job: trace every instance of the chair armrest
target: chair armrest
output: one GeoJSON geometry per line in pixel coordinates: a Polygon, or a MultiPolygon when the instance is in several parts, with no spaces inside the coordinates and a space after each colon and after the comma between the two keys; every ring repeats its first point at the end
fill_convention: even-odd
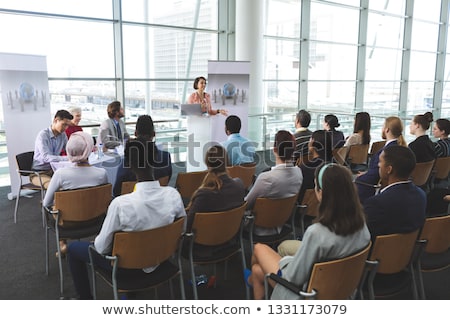
{"type": "Polygon", "coordinates": [[[303,298],[315,298],[317,294],[318,293],[314,290],[310,293],[302,291],[301,287],[300,287],[273,273],[270,273],[265,275],[264,282],[266,294],[266,299],[268,299],[268,281],[269,279],[281,285],[287,289],[303,298]]]}

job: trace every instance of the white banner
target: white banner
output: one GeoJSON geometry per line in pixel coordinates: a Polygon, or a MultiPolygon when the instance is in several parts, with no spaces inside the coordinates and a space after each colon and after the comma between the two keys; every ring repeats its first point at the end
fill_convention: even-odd
{"type": "Polygon", "coordinates": [[[34,150],[35,139],[39,131],[51,125],[50,100],[48,81],[46,56],[29,55],[8,53],[0,53],[0,82],[1,108],[3,112],[5,127],[8,155],[9,169],[11,180],[11,192],[8,196],[9,200],[15,198],[17,194],[17,190],[19,186],[19,180],[16,170],[17,169],[15,155],[24,152],[34,150]]]}

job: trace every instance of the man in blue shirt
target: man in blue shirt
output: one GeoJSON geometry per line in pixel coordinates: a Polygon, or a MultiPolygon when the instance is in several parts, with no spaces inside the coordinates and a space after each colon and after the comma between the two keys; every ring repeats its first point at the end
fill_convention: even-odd
{"type": "Polygon", "coordinates": [[[245,138],[240,135],[241,121],[239,117],[235,115],[230,115],[232,116],[228,116],[225,122],[225,130],[228,137],[226,141],[222,142],[222,146],[227,149],[229,163],[228,165],[232,166],[251,163],[255,163],[255,150],[254,143],[245,138]]]}
{"type": "Polygon", "coordinates": [[[57,162],[67,160],[67,156],[61,156],[61,151],[65,149],[66,144],[68,140],[65,131],[70,124],[73,117],[71,113],[66,110],[58,110],[55,115],[51,126],[40,131],[35,141],[34,155],[32,169],[38,171],[45,171],[42,175],[40,173],[41,181],[37,175],[30,175],[30,181],[34,184],[38,186],[42,183],[43,187],[46,189],[53,173],[50,163],[53,162],[57,162]]]}

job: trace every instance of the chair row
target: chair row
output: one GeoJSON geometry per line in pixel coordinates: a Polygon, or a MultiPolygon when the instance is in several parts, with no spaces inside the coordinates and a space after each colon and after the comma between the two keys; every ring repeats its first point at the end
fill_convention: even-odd
{"type": "Polygon", "coordinates": [[[285,287],[305,299],[365,299],[387,298],[395,295],[409,287],[415,299],[419,298],[424,299],[426,298],[422,272],[440,271],[450,266],[450,215],[439,217],[427,218],[422,229],[407,234],[395,234],[378,236],[373,244],[369,243],[367,247],[351,256],[331,261],[316,263],[313,268],[306,290],[275,274],[267,274],[265,280],[266,298],[271,297],[268,283],[269,279],[285,287]]]}

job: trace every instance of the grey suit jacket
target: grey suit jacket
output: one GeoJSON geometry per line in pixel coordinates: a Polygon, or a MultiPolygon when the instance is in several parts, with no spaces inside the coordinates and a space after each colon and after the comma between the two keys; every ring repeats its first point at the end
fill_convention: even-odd
{"type": "Polygon", "coordinates": [[[122,143],[124,139],[129,139],[129,135],[126,130],[125,123],[121,120],[119,120],[119,124],[121,131],[121,135],[119,138],[116,126],[113,119],[105,119],[100,126],[99,140],[98,143],[102,143],[106,149],[113,149],[118,146],[122,143]]]}

